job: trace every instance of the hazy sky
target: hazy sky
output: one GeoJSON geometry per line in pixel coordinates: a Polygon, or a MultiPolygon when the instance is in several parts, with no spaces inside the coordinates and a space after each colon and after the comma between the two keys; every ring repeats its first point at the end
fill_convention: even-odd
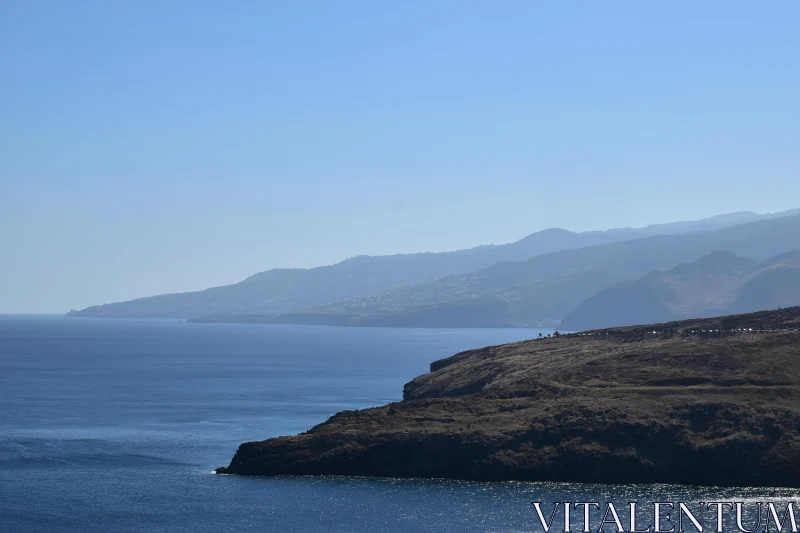
{"type": "Polygon", "coordinates": [[[800,206],[800,7],[798,0],[646,2],[420,1],[79,1],[5,0],[0,3],[0,312],[60,312],[93,304],[230,283],[271,267],[316,266],[356,255],[452,249],[511,241],[542,228],[599,229],[697,218],[737,210],[776,211],[800,206]]]}

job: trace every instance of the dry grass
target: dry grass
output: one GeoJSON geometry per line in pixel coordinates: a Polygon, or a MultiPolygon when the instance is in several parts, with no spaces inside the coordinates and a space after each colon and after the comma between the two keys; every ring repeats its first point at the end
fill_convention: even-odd
{"type": "MultiPolygon", "coordinates": [[[[617,482],[665,482],[734,485],[800,485],[800,331],[777,331],[760,333],[675,335],[644,333],[646,328],[617,328],[598,335],[565,337],[490,347],[459,354],[432,364],[432,371],[405,385],[404,401],[377,408],[342,412],[302,435],[243,444],[226,472],[249,474],[328,474],[617,482]]],[[[723,320],[741,325],[745,317],[762,322],[776,317],[744,315],[723,320]]],[[[711,322],[666,325],[664,331],[680,327],[711,327],[711,322]]],[[[800,315],[800,309],[781,311],[781,320],[800,315]]]]}

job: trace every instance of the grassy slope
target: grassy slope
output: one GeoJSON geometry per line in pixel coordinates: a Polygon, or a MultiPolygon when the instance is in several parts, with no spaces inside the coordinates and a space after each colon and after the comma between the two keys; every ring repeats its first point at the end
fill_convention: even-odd
{"type": "Polygon", "coordinates": [[[800,307],[786,310],[650,326],[619,328],[473,350],[433,363],[432,371],[405,385],[404,401],[372,409],[340,413],[304,434],[243,444],[225,472],[243,474],[327,474],[465,478],[481,480],[515,479],[614,482],[663,482],[732,485],[800,485],[800,330],[733,331],[744,328],[800,328],[800,307]]]}

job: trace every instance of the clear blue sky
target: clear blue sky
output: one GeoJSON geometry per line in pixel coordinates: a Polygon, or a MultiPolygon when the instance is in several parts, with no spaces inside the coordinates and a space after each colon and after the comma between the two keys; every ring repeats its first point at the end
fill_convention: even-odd
{"type": "Polygon", "coordinates": [[[626,2],[437,1],[81,1],[5,0],[0,3],[0,312],[60,312],[93,304],[230,283],[271,267],[317,266],[355,255],[453,249],[511,241],[542,228],[599,229],[698,218],[736,210],[775,211],[800,206],[800,7],[798,0],[626,2]]]}

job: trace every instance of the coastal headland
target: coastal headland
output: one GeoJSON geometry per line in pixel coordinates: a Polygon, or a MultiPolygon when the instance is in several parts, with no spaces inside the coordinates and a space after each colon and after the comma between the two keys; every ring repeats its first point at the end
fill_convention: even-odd
{"type": "Polygon", "coordinates": [[[800,486],[800,307],[749,314],[582,332],[466,351],[432,363],[429,372],[405,384],[402,401],[359,411],[343,411],[302,434],[242,444],[228,466],[217,470],[221,473],[247,475],[336,475],[621,483],[670,483],[735,486],[800,486]]]}

